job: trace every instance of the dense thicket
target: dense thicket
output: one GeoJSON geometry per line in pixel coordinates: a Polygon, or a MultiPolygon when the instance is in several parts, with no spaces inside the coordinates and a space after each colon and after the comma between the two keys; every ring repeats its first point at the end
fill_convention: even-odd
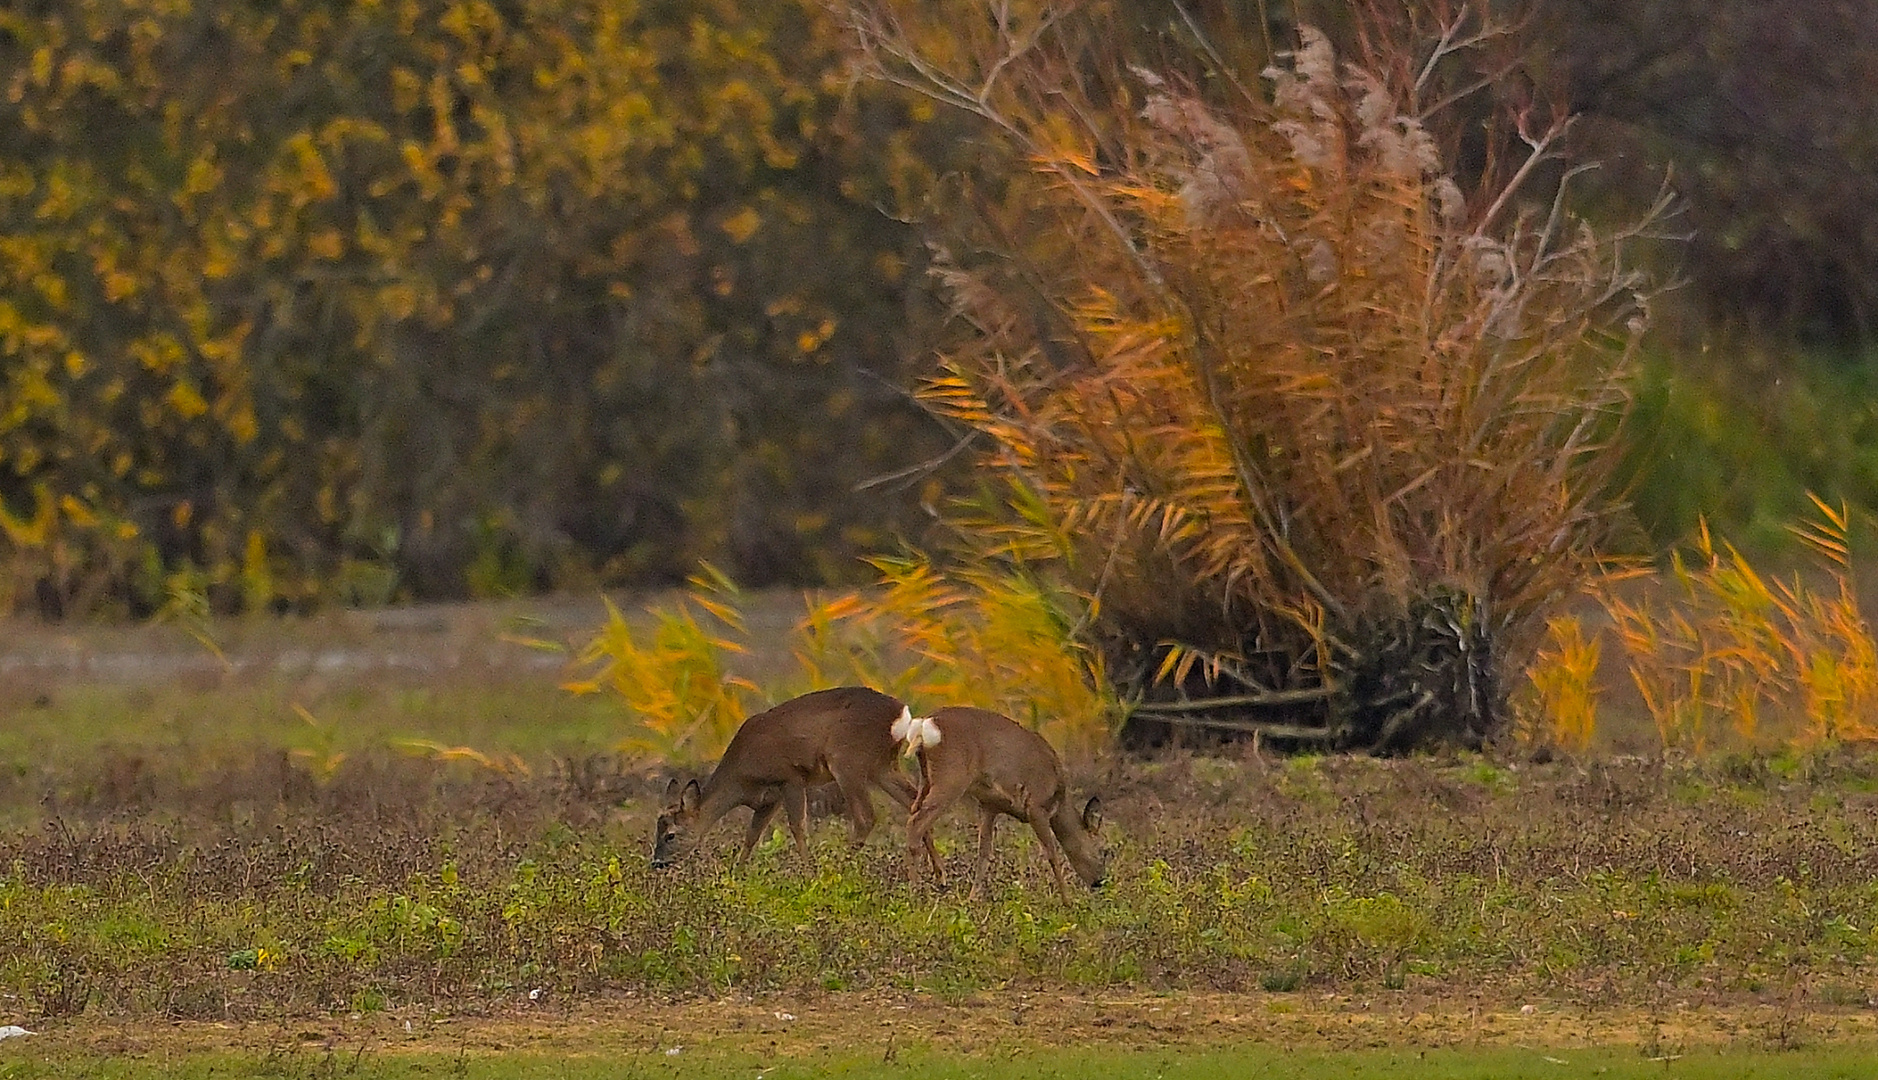
{"type": "MultiPolygon", "coordinates": [[[[918,526],[938,491],[928,475],[861,489],[860,482],[943,455],[951,437],[904,397],[935,343],[920,235],[895,217],[920,208],[935,178],[995,203],[997,163],[907,103],[849,84],[839,35],[816,0],[303,0],[274,4],[155,0],[25,0],[0,11],[0,522],[7,592],[53,609],[147,610],[177,585],[206,588],[224,607],[670,581],[710,557],[747,582],[826,580],[854,572],[854,557],[918,526]]],[[[1779,333],[1869,334],[1877,288],[1875,26],[1858,5],[1554,0],[1527,36],[1546,62],[1526,69],[1567,89],[1594,121],[1576,129],[1636,168],[1607,168],[1609,197],[1645,197],[1673,161],[1696,235],[1686,266],[1709,309],[1779,333]]],[[[1256,72],[1308,16],[1349,50],[1344,2],[1114,0],[1125,31],[1201,61],[1188,72],[1203,83],[1224,69],[1191,47],[1199,26],[1230,67],[1256,72]]],[[[1489,165],[1493,146],[1460,147],[1462,169],[1489,165]]]]}

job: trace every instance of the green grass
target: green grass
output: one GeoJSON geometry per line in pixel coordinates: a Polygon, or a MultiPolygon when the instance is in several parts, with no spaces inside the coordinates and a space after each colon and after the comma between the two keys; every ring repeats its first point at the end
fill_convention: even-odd
{"type": "Polygon", "coordinates": [[[824,1052],[809,1058],[787,1059],[690,1049],[669,1056],[658,1050],[632,1054],[424,1054],[307,1050],[258,1054],[205,1054],[176,1060],[92,1058],[50,1061],[0,1051],[0,1079],[25,1080],[85,1077],[101,1080],[205,1080],[209,1077],[237,1078],[357,1077],[363,1080],[400,1080],[443,1076],[474,1080],[607,1080],[620,1077],[668,1077],[782,1080],[830,1077],[884,1080],[1102,1078],[1106,1080],[1372,1080],[1564,1080],[1596,1076],[1612,1080],[1747,1080],[1753,1078],[1792,1080],[1864,1079],[1878,1073],[1878,1047],[1839,1047],[1792,1051],[1704,1049],[1651,1061],[1636,1049],[1390,1049],[1336,1052],[1295,1052],[1268,1045],[1225,1049],[1117,1050],[1014,1048],[971,1057],[906,1049],[885,1062],[881,1050],[824,1052]]]}
{"type": "Polygon", "coordinates": [[[411,737],[517,753],[533,760],[556,754],[612,750],[624,726],[618,706],[598,696],[578,697],[541,685],[402,686],[356,685],[327,689],[268,679],[205,692],[172,683],[153,686],[85,685],[59,689],[46,704],[13,710],[0,730],[0,768],[27,762],[68,764],[93,757],[102,749],[152,756],[219,758],[261,747],[356,752],[388,748],[394,738],[411,737]],[[308,710],[309,722],[294,706],[308,710]]]}
{"type": "Polygon", "coordinates": [[[1823,353],[1792,353],[1772,359],[1717,353],[1677,360],[1651,353],[1640,366],[1627,457],[1633,485],[1629,499],[1655,550],[1687,539],[1703,516],[1720,535],[1751,552],[1770,556],[1793,548],[1787,525],[1808,515],[1807,491],[1866,510],[1878,509],[1878,414],[1870,404],[1878,394],[1878,367],[1870,356],[1839,357],[1823,353]]]}

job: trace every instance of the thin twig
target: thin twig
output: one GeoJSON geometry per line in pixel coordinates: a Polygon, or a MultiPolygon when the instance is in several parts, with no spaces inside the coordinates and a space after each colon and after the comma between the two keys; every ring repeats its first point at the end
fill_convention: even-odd
{"type": "Polygon", "coordinates": [[[853,490],[859,492],[907,479],[914,479],[935,472],[974,443],[983,432],[977,429],[970,429],[947,450],[924,461],[905,468],[863,480],[854,485],[853,490]]]}
{"type": "MultiPolygon", "coordinates": [[[[1219,73],[1225,77],[1254,108],[1261,108],[1265,103],[1263,97],[1255,94],[1240,80],[1234,67],[1226,63],[1186,5],[1178,0],[1174,0],[1174,7],[1201,48],[1212,62],[1219,73]]],[[[1269,59],[1269,39],[1267,35],[1267,51],[1269,59]]]]}
{"type": "Polygon", "coordinates": [[[1549,130],[1542,136],[1536,139],[1521,133],[1521,137],[1531,148],[1531,153],[1501,191],[1474,230],[1476,235],[1486,236],[1492,223],[1539,164],[1550,158],[1552,145],[1575,124],[1577,118],[1575,114],[1555,121],[1549,130]]]}

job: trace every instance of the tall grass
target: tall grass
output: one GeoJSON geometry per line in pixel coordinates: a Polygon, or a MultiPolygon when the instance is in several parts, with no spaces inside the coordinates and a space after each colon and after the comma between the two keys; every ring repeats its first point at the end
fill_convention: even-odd
{"type": "Polygon", "coordinates": [[[985,566],[940,570],[925,556],[873,559],[882,581],[876,588],[812,603],[796,634],[795,653],[805,678],[817,686],[853,681],[888,689],[922,710],[942,705],[973,705],[1003,713],[1041,732],[1061,750],[1088,756],[1105,747],[1121,712],[1102,670],[1100,656],[1076,640],[1081,601],[1025,574],[985,566]]]}
{"type": "MultiPolygon", "coordinates": [[[[924,556],[873,559],[880,581],[870,589],[807,600],[805,613],[782,644],[795,663],[768,688],[789,695],[840,685],[862,684],[893,693],[922,711],[948,705],[973,705],[1004,713],[1045,734],[1059,749],[1085,756],[1105,748],[1121,710],[1102,675],[1099,657],[1075,640],[1080,600],[1006,567],[939,568],[924,556]]],[[[649,635],[634,629],[615,605],[577,657],[590,672],[563,687],[577,694],[607,693],[623,707],[631,728],[618,747],[633,757],[688,764],[715,759],[764,696],[755,684],[730,670],[735,658],[748,651],[746,626],[736,586],[707,566],[672,604],[647,608],[654,625],[649,635]]]]}
{"type": "MultiPolygon", "coordinates": [[[[1635,573],[1616,575],[1597,590],[1626,675],[1635,688],[1664,748],[1696,752],[1769,746],[1878,740],[1878,638],[1859,609],[1849,555],[1850,523],[1847,511],[1812,498],[1819,518],[1792,530],[1818,556],[1816,566],[1782,580],[1762,574],[1736,547],[1716,540],[1702,523],[1691,551],[1674,553],[1663,592],[1626,589],[1635,573]]],[[[1548,641],[1528,675],[1556,743],[1583,748],[1596,727],[1596,680],[1601,636],[1586,638],[1577,619],[1554,620],[1548,641]]]]}
{"type": "Polygon", "coordinates": [[[1595,634],[1587,636],[1580,618],[1565,614],[1548,621],[1548,635],[1529,672],[1539,719],[1538,730],[1529,734],[1543,737],[1559,747],[1581,752],[1589,748],[1596,732],[1598,699],[1602,691],[1598,679],[1602,655],[1601,638],[1595,634]]]}
{"type": "Polygon", "coordinates": [[[1506,675],[1521,670],[1560,601],[1590,570],[1611,515],[1612,435],[1626,409],[1627,358],[1645,323],[1647,285],[1626,250],[1649,225],[1604,233],[1572,215],[1564,185],[1576,170],[1553,168],[1571,119],[1521,112],[1486,170],[1456,170],[1453,104],[1495,84],[1475,46],[1503,33],[1467,5],[1409,5],[1432,22],[1390,22],[1392,5],[1356,5],[1360,47],[1340,58],[1327,35],[1301,25],[1297,48],[1260,73],[1234,71],[1205,46],[1151,69],[1118,52],[1105,4],[910,4],[856,0],[848,5],[858,59],[865,73],[969,114],[1024,167],[993,195],[971,191],[980,221],[947,240],[937,264],[972,339],[947,355],[925,398],[990,448],[985,460],[1024,490],[1008,526],[1033,528],[1040,557],[1067,535],[1069,551],[1033,565],[1097,599],[1088,636],[1131,694],[1144,691],[1170,644],[1224,659],[1279,655],[1277,691],[1324,690],[1339,745],[1394,749],[1440,741],[1473,743],[1500,732],[1506,675]]]}
{"type": "Polygon", "coordinates": [[[736,638],[744,629],[735,584],[708,563],[690,579],[690,591],[670,606],[648,608],[655,621],[654,629],[642,640],[611,600],[606,600],[607,620],[577,655],[576,663],[590,668],[586,677],[565,683],[563,688],[576,694],[609,693],[625,707],[632,726],[619,748],[635,755],[688,764],[718,758],[747,714],[757,687],[727,670],[727,657],[745,650],[736,638]]]}
{"type": "Polygon", "coordinates": [[[1878,738],[1878,650],[1870,626],[1858,609],[1849,561],[1849,523],[1846,511],[1813,499],[1821,518],[1795,531],[1820,556],[1827,587],[1810,586],[1798,572],[1785,581],[1766,578],[1732,545],[1716,543],[1704,524],[1691,555],[1675,554],[1672,565],[1673,605],[1606,595],[1605,606],[1626,658],[1628,670],[1666,745],[1701,750],[1728,742],[1752,744],[1763,739],[1811,742],[1878,738]]]}

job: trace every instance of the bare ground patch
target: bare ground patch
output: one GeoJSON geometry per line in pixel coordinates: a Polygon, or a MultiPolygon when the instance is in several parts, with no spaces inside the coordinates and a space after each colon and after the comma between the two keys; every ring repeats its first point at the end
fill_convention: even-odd
{"type": "Polygon", "coordinates": [[[1878,1016],[1865,1009],[1792,1007],[1749,1002],[1672,1002],[1656,1008],[1596,1007],[1557,1001],[1513,1003],[1450,995],[1092,994],[998,991],[951,1000],[916,994],[757,995],[678,1001],[619,996],[573,1002],[497,1006],[477,1014],[447,1014],[425,1009],[263,1022],[146,1021],[85,1017],[48,1022],[31,1038],[0,1044],[0,1060],[21,1052],[50,1057],[165,1057],[234,1052],[262,1055],[291,1049],[399,1055],[532,1053],[561,1057],[650,1053],[685,1048],[799,1059],[826,1052],[919,1047],[951,1055],[973,1056],[1020,1049],[1082,1047],[1201,1049],[1250,1043],[1329,1051],[1380,1048],[1518,1047],[1561,1050],[1620,1046],[1663,1058],[1697,1048],[1780,1050],[1805,1046],[1863,1044],[1878,1039],[1878,1016]]]}

